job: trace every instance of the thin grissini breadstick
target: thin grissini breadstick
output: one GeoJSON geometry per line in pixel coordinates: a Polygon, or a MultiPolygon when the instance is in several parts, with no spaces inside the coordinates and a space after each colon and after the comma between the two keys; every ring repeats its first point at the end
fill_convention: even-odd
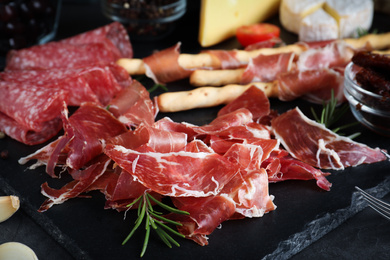
{"type": "Polygon", "coordinates": [[[191,85],[199,87],[200,86],[208,86],[206,85],[215,86],[220,86],[230,84],[240,84],[242,76],[245,70],[245,69],[229,69],[224,70],[195,70],[190,76],[189,80],[191,85]]]}
{"type": "MultiPolygon", "coordinates": [[[[205,53],[193,54],[179,54],[178,62],[184,69],[211,68],[217,69],[221,68],[221,63],[219,59],[205,51],[205,53]]],[[[249,62],[250,58],[254,58],[260,54],[267,55],[290,52],[293,52],[298,55],[308,48],[303,44],[296,43],[296,44],[287,45],[275,48],[263,48],[251,51],[239,50],[236,51],[236,58],[243,63],[249,62]]],[[[385,49],[390,47],[390,31],[389,33],[379,34],[370,34],[354,39],[356,38],[342,39],[349,45],[356,49],[364,47],[368,44],[375,50],[385,49]]],[[[145,73],[145,67],[142,59],[131,59],[123,58],[116,61],[119,65],[123,66],[130,75],[139,75],[145,73]]]]}
{"type": "MultiPolygon", "coordinates": [[[[192,54],[180,54],[178,60],[179,65],[186,69],[210,68],[217,69],[221,68],[221,63],[219,59],[213,55],[205,52],[206,53],[192,54]]],[[[293,52],[299,54],[306,50],[306,46],[299,44],[293,44],[274,48],[262,48],[257,50],[249,51],[240,50],[236,50],[236,57],[240,62],[244,63],[248,63],[250,59],[255,57],[261,54],[266,55],[270,55],[280,53],[293,52]]],[[[131,75],[138,75],[145,74],[145,67],[142,59],[134,59],[122,58],[117,61],[117,64],[121,65],[131,75]]]]}
{"type": "Polygon", "coordinates": [[[175,112],[188,110],[198,108],[204,108],[216,106],[229,103],[242,94],[246,90],[253,85],[264,91],[267,97],[278,97],[278,85],[277,81],[264,83],[262,82],[258,82],[245,85],[231,84],[221,87],[213,87],[209,86],[197,88],[189,91],[169,92],[161,94],[157,100],[160,112],[175,112]]]}

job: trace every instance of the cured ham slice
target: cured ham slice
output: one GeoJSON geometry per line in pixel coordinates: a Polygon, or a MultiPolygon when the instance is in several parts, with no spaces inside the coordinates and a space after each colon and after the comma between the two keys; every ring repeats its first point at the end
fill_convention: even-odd
{"type": "Polygon", "coordinates": [[[39,159],[41,164],[46,163],[46,170],[49,175],[53,177],[57,177],[54,172],[55,166],[65,166],[73,169],[78,170],[95,157],[102,153],[105,141],[114,136],[118,135],[127,131],[124,125],[111,115],[107,110],[90,103],[84,103],[71,117],[67,118],[68,111],[65,106],[63,112],[63,121],[65,134],[58,140],[54,141],[56,145],[48,144],[49,148],[40,150],[40,153],[35,153],[20,159],[19,163],[25,163],[33,159],[39,159]],[[58,165],[63,162],[64,150],[66,153],[65,165],[58,165]],[[51,150],[53,150],[49,158],[44,155],[51,150]],[[47,161],[43,163],[43,159],[47,159],[47,161]]]}
{"type": "Polygon", "coordinates": [[[142,123],[149,125],[151,125],[154,123],[158,110],[157,106],[155,106],[150,98],[149,92],[146,89],[142,84],[135,80],[133,80],[130,86],[127,87],[122,90],[110,101],[108,106],[110,111],[123,123],[130,127],[132,126],[136,126],[142,123]]]}
{"type": "Polygon", "coordinates": [[[269,158],[262,162],[262,166],[266,169],[268,176],[268,181],[273,183],[274,182],[289,180],[306,180],[317,179],[317,186],[327,191],[329,191],[332,185],[326,178],[331,173],[325,173],[320,170],[313,167],[308,164],[293,158],[289,155],[287,151],[283,150],[276,150],[271,153],[269,158]]]}
{"type": "Polygon", "coordinates": [[[2,123],[0,125],[0,130],[15,139],[29,145],[33,145],[45,142],[58,133],[61,127],[61,123],[60,114],[61,116],[62,103],[67,101],[68,97],[66,91],[57,89],[43,89],[33,85],[25,84],[22,86],[16,83],[7,83],[0,81],[0,119],[2,123]]]}
{"type": "Polygon", "coordinates": [[[284,147],[293,157],[320,169],[329,169],[340,170],[346,167],[355,166],[366,163],[372,163],[386,160],[386,156],[384,152],[378,148],[373,149],[363,144],[357,143],[346,137],[339,136],[326,128],[321,124],[315,122],[309,119],[297,108],[295,108],[279,116],[272,121],[272,127],[277,139],[279,139],[284,147]]]}
{"type": "Polygon", "coordinates": [[[233,50],[229,51],[225,50],[205,50],[207,51],[203,51],[203,53],[207,53],[211,55],[220,62],[220,68],[223,69],[233,69],[245,66],[248,63],[241,62],[236,56],[236,51],[233,50]]]}
{"type": "Polygon", "coordinates": [[[273,203],[273,196],[269,196],[268,189],[268,177],[265,169],[261,169],[261,163],[263,160],[263,151],[260,146],[252,145],[239,145],[240,149],[229,150],[225,156],[232,162],[239,165],[239,173],[233,177],[233,179],[222,189],[221,194],[225,194],[235,202],[236,206],[235,211],[245,217],[262,217],[265,213],[275,209],[276,207],[273,203]]]}
{"type": "Polygon", "coordinates": [[[230,113],[219,116],[207,125],[197,127],[197,126],[192,129],[199,134],[203,134],[216,135],[225,130],[233,126],[239,126],[253,121],[251,112],[247,109],[245,108],[241,108],[230,113]]]}
{"type": "Polygon", "coordinates": [[[54,68],[73,68],[104,63],[114,62],[123,57],[131,58],[133,54],[131,45],[126,31],[120,23],[115,22],[100,28],[57,42],[50,42],[46,44],[34,46],[19,50],[11,50],[7,55],[5,70],[47,69],[54,68]]]}
{"type": "Polygon", "coordinates": [[[221,116],[242,108],[248,109],[251,113],[254,121],[260,120],[261,117],[269,115],[270,111],[270,104],[268,98],[263,91],[254,86],[251,86],[242,94],[234,100],[218,111],[218,116],[221,116]]]}
{"type": "Polygon", "coordinates": [[[301,71],[310,70],[339,67],[345,67],[351,60],[355,52],[343,41],[332,41],[322,47],[316,48],[311,48],[307,50],[300,54],[297,63],[297,69],[301,71]]]}
{"type": "Polygon", "coordinates": [[[67,92],[68,96],[67,104],[71,106],[78,106],[83,102],[95,102],[106,106],[113,96],[123,88],[129,86],[131,82],[130,77],[124,69],[114,63],[103,65],[93,65],[77,69],[61,69],[39,70],[27,70],[9,71],[0,73],[1,85],[11,84],[12,88],[23,88],[24,85],[35,86],[46,89],[63,90],[67,92]]]}
{"type": "Polygon", "coordinates": [[[122,146],[114,145],[106,145],[105,153],[117,163],[121,167],[131,174],[142,184],[146,187],[162,195],[175,197],[186,196],[203,197],[217,194],[223,187],[237,172],[237,165],[231,164],[225,157],[215,153],[199,152],[196,153],[183,151],[167,153],[157,153],[152,148],[145,146],[140,146],[137,150],[127,149],[122,146]]]}
{"type": "Polygon", "coordinates": [[[91,165],[87,168],[78,173],[81,177],[77,180],[73,180],[58,190],[53,189],[49,187],[47,183],[42,184],[41,189],[42,194],[48,197],[38,210],[39,212],[43,212],[47,210],[51,207],[56,204],[60,204],[71,198],[75,198],[87,190],[99,177],[103,175],[107,168],[111,160],[107,158],[103,159],[101,161],[95,164],[91,165]]]}
{"type": "Polygon", "coordinates": [[[240,84],[248,84],[252,82],[269,82],[275,80],[278,74],[290,71],[294,68],[293,63],[295,55],[294,53],[280,53],[282,54],[266,55],[260,55],[250,60],[248,64],[245,69],[240,81],[240,84]]]}
{"type": "Polygon", "coordinates": [[[146,72],[145,73],[149,78],[153,79],[155,83],[163,84],[185,78],[189,76],[192,70],[185,69],[178,63],[178,59],[180,54],[180,48],[181,44],[180,42],[175,45],[171,47],[161,51],[155,53],[143,59],[144,64],[146,72]]]}
{"type": "Polygon", "coordinates": [[[208,236],[223,222],[229,219],[235,212],[235,205],[233,201],[227,197],[217,195],[219,196],[211,196],[202,198],[186,197],[172,198],[173,203],[178,209],[186,211],[190,213],[190,215],[185,215],[171,214],[167,216],[170,219],[178,222],[183,225],[176,227],[180,233],[186,236],[186,238],[192,240],[202,246],[208,245],[208,236]]]}
{"type": "Polygon", "coordinates": [[[336,97],[338,94],[336,93],[342,93],[343,87],[343,81],[344,79],[343,74],[336,70],[330,69],[320,69],[316,70],[296,71],[280,74],[279,74],[277,78],[278,82],[278,96],[280,100],[287,101],[300,97],[307,94],[316,92],[324,90],[328,95],[320,99],[322,100],[327,100],[331,95],[331,90],[333,89],[336,97]]]}

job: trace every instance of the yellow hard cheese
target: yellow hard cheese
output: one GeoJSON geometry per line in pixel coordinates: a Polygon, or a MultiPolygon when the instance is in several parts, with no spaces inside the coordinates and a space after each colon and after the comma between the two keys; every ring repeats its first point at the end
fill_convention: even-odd
{"type": "Polygon", "coordinates": [[[212,46],[225,40],[235,35],[236,30],[239,26],[252,24],[264,21],[273,15],[278,11],[280,0],[201,0],[201,2],[199,36],[199,43],[204,47],[212,46]]]}

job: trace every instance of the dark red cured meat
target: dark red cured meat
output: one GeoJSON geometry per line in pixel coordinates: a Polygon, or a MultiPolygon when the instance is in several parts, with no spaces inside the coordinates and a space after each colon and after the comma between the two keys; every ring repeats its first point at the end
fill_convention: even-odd
{"type": "Polygon", "coordinates": [[[131,85],[121,90],[108,104],[109,110],[111,112],[123,123],[130,127],[132,126],[136,126],[142,123],[146,124],[150,126],[155,122],[155,118],[158,111],[158,107],[154,105],[150,97],[149,93],[143,85],[134,79],[131,84],[131,85]]]}
{"type": "Polygon", "coordinates": [[[227,114],[222,115],[218,117],[208,124],[203,126],[197,126],[193,127],[193,129],[196,133],[203,134],[214,135],[218,135],[220,132],[225,130],[233,126],[239,126],[253,121],[251,112],[247,109],[245,108],[241,108],[227,114]]]}
{"type": "Polygon", "coordinates": [[[60,69],[38,70],[27,70],[9,71],[0,73],[0,80],[2,80],[2,84],[12,83],[14,88],[20,87],[16,84],[22,85],[29,84],[27,85],[38,86],[44,88],[63,90],[68,93],[68,99],[67,104],[71,106],[78,106],[83,102],[94,102],[106,105],[114,95],[123,88],[131,85],[131,79],[126,71],[120,66],[113,63],[102,65],[92,65],[87,67],[76,69],[60,69]]]}
{"type": "Polygon", "coordinates": [[[60,204],[71,198],[79,196],[89,188],[99,177],[103,175],[107,168],[111,160],[105,157],[101,161],[97,163],[90,166],[82,171],[83,178],[79,180],[74,180],[70,182],[58,190],[53,189],[49,187],[47,183],[42,184],[41,189],[42,194],[48,197],[40,207],[38,211],[43,212],[47,210],[51,207],[56,204],[60,204]]]}
{"type": "Polygon", "coordinates": [[[278,99],[285,101],[289,101],[308,94],[320,91],[328,94],[320,100],[324,100],[330,97],[331,92],[332,88],[337,97],[337,93],[342,93],[343,86],[343,82],[344,78],[342,73],[332,69],[317,69],[319,70],[296,71],[289,72],[287,73],[279,74],[277,78],[278,82],[278,99]]]}
{"type": "Polygon", "coordinates": [[[263,150],[260,146],[254,145],[243,144],[241,145],[236,145],[238,149],[231,149],[226,153],[226,157],[233,163],[239,165],[239,173],[233,177],[233,178],[229,183],[225,185],[220,194],[225,194],[235,202],[236,206],[236,212],[241,215],[247,217],[261,217],[266,213],[276,208],[272,201],[273,197],[268,194],[268,177],[265,169],[260,168],[263,160],[263,150]]]}
{"type": "Polygon", "coordinates": [[[20,159],[20,162],[26,163],[27,161],[35,159],[39,160],[39,164],[46,164],[46,171],[50,176],[55,177],[54,168],[57,166],[68,167],[77,170],[83,167],[87,163],[103,152],[104,143],[111,137],[118,135],[127,131],[126,127],[115,118],[105,109],[90,103],[83,103],[72,115],[71,117],[67,118],[68,112],[66,107],[63,108],[63,119],[64,135],[54,142],[54,144],[47,144],[48,148],[44,148],[35,153],[20,159]],[[48,151],[52,153],[47,157],[48,151]],[[66,157],[64,166],[64,157],[66,157]]]}
{"type": "Polygon", "coordinates": [[[55,42],[51,42],[46,44],[33,46],[25,49],[10,51],[7,56],[5,71],[14,70],[39,70],[57,68],[78,68],[88,66],[92,64],[102,64],[117,61],[121,56],[118,50],[116,50],[104,43],[92,43],[80,45],[72,45],[64,43],[55,42]]]}
{"type": "Polygon", "coordinates": [[[165,117],[161,119],[157,121],[156,121],[153,127],[163,130],[174,132],[181,132],[186,134],[187,136],[187,140],[190,141],[194,140],[197,137],[198,133],[196,133],[193,129],[194,125],[189,124],[185,123],[179,123],[172,121],[169,117],[165,117]]]}
{"type": "Polygon", "coordinates": [[[144,64],[146,70],[145,75],[154,80],[155,83],[165,84],[166,83],[171,82],[188,77],[192,71],[182,67],[178,62],[178,60],[180,53],[180,48],[181,44],[180,42],[175,45],[169,48],[162,50],[151,55],[143,59],[144,64]]]}
{"type": "Polygon", "coordinates": [[[355,52],[343,41],[333,41],[328,44],[320,48],[311,48],[307,50],[300,54],[297,63],[297,69],[301,71],[309,70],[313,70],[326,68],[341,67],[345,67],[351,60],[355,52]]]}
{"type": "Polygon", "coordinates": [[[282,54],[266,55],[260,55],[250,60],[248,64],[245,69],[240,81],[240,84],[248,84],[252,82],[269,82],[275,80],[278,74],[290,71],[294,68],[293,62],[295,55],[294,53],[280,53],[282,54]]]}
{"type": "Polygon", "coordinates": [[[275,38],[277,37],[264,41],[258,42],[247,46],[245,47],[245,51],[249,51],[256,50],[263,48],[272,48],[277,45],[278,46],[282,46],[286,44],[279,38],[275,38]]]}
{"type": "Polygon", "coordinates": [[[308,119],[297,107],[279,116],[272,121],[272,127],[275,134],[276,138],[280,140],[284,148],[295,158],[315,167],[322,169],[331,169],[340,170],[350,166],[356,166],[365,163],[372,163],[386,160],[386,156],[384,152],[378,148],[373,149],[363,144],[357,143],[346,137],[339,136],[327,129],[322,125],[308,119]]]}
{"type": "Polygon", "coordinates": [[[59,42],[75,45],[79,45],[91,43],[97,43],[107,41],[111,42],[119,51],[123,58],[133,58],[133,51],[130,40],[128,34],[126,30],[122,24],[118,22],[113,22],[106,25],[68,38],[62,40],[59,42]]]}
{"type": "Polygon", "coordinates": [[[132,58],[133,52],[127,33],[123,26],[118,21],[110,24],[58,42],[50,42],[46,44],[33,46],[32,47],[19,50],[11,50],[7,55],[5,70],[41,69],[58,68],[71,68],[82,67],[93,64],[94,65],[101,63],[114,62],[121,58],[132,58]]]}
{"type": "Polygon", "coordinates": [[[186,236],[186,238],[192,240],[202,246],[208,245],[208,240],[207,236],[211,234],[221,223],[229,219],[235,213],[235,204],[229,199],[223,196],[211,196],[200,198],[188,197],[172,198],[173,203],[178,209],[186,211],[190,213],[190,215],[185,215],[171,214],[167,216],[170,219],[178,222],[183,225],[176,227],[180,233],[186,236]]]}
{"type": "Polygon", "coordinates": [[[185,133],[177,132],[172,132],[155,128],[142,124],[133,131],[129,131],[120,135],[117,135],[106,142],[115,145],[120,145],[128,149],[136,149],[143,145],[147,145],[152,148],[157,152],[166,153],[173,152],[177,152],[183,150],[187,144],[187,137],[185,133]]]}
{"type": "Polygon", "coordinates": [[[13,119],[4,114],[0,112],[0,130],[10,137],[18,141],[27,145],[35,145],[43,143],[47,141],[56,135],[60,131],[62,127],[60,118],[53,119],[45,123],[42,128],[38,131],[34,131],[20,124],[13,119]]]}
{"type": "Polygon", "coordinates": [[[219,116],[232,112],[241,108],[247,108],[252,114],[254,122],[255,121],[259,120],[261,117],[269,115],[270,111],[270,104],[268,98],[263,91],[254,86],[252,86],[245,91],[245,92],[228,104],[223,107],[223,108],[219,110],[218,115],[219,116]]]}
{"type": "Polygon", "coordinates": [[[266,169],[268,175],[268,179],[270,183],[288,180],[306,180],[317,179],[317,186],[327,191],[329,191],[332,185],[326,178],[331,173],[325,173],[320,170],[313,167],[308,164],[293,158],[289,155],[287,151],[283,150],[276,150],[271,153],[271,156],[262,163],[262,167],[266,169]]]}
{"type": "Polygon", "coordinates": [[[22,85],[15,83],[6,83],[0,81],[0,112],[2,124],[0,124],[0,130],[15,139],[29,145],[33,145],[45,142],[58,133],[61,127],[60,117],[63,102],[67,101],[68,97],[66,91],[55,89],[45,89],[32,85],[26,84],[22,85]]]}
{"type": "Polygon", "coordinates": [[[234,69],[246,66],[247,62],[241,62],[238,58],[237,60],[236,53],[238,53],[234,50],[206,50],[201,53],[207,53],[211,55],[220,62],[220,67],[214,67],[209,69],[234,69]]]}
{"type": "Polygon", "coordinates": [[[175,197],[182,196],[190,196],[203,197],[217,194],[223,187],[237,172],[237,166],[232,164],[224,157],[215,153],[196,153],[183,151],[168,153],[157,153],[152,148],[145,146],[140,146],[137,150],[127,149],[122,146],[114,145],[106,145],[105,153],[117,163],[121,167],[130,173],[141,183],[148,188],[162,195],[175,197]]]}

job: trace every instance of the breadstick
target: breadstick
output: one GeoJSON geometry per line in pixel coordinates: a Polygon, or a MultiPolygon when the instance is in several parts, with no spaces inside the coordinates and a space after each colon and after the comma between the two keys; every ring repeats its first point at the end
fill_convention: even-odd
{"type": "Polygon", "coordinates": [[[169,92],[162,94],[157,99],[160,112],[175,112],[199,108],[204,108],[216,106],[223,104],[227,104],[242,94],[247,89],[253,85],[264,91],[267,97],[278,97],[278,85],[277,81],[264,83],[262,82],[253,83],[245,85],[230,84],[222,87],[213,87],[209,86],[197,88],[189,91],[169,92]]]}
{"type": "Polygon", "coordinates": [[[213,86],[218,86],[230,84],[239,84],[245,69],[234,69],[232,70],[196,70],[191,74],[189,79],[191,85],[196,86],[204,86],[208,85],[213,86]]]}
{"type": "MultiPolygon", "coordinates": [[[[178,62],[183,68],[188,69],[205,68],[205,67],[217,69],[221,68],[221,63],[219,59],[205,51],[205,53],[193,54],[179,54],[178,62]]],[[[236,58],[243,63],[248,63],[250,59],[255,57],[260,54],[267,55],[290,52],[293,52],[298,55],[307,49],[303,44],[296,43],[294,44],[273,48],[263,48],[251,51],[239,50],[236,51],[236,58]]],[[[390,31],[389,33],[379,34],[369,34],[357,39],[351,38],[347,39],[343,39],[346,43],[357,49],[365,47],[368,42],[372,48],[378,50],[388,48],[390,47],[390,31]]],[[[139,75],[145,73],[145,68],[142,59],[133,59],[121,58],[117,63],[125,68],[130,75],[139,75]]]]}
{"type": "Polygon", "coordinates": [[[367,43],[370,47],[375,50],[379,50],[383,49],[388,48],[390,47],[390,32],[386,33],[380,34],[368,34],[359,38],[352,38],[344,39],[345,42],[351,46],[356,49],[362,48],[366,46],[367,43]]]}

